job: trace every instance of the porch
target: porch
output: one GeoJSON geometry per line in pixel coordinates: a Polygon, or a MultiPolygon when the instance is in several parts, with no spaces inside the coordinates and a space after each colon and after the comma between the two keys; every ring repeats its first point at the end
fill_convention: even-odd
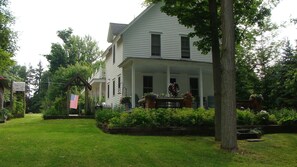
{"type": "Polygon", "coordinates": [[[123,95],[132,96],[132,108],[136,106],[138,100],[146,93],[153,92],[159,95],[165,96],[169,96],[168,87],[170,83],[175,82],[179,85],[179,97],[183,94],[187,92],[191,92],[200,107],[204,107],[206,99],[210,99],[213,100],[213,88],[212,67],[212,63],[203,62],[199,62],[188,60],[189,59],[174,60],[158,58],[127,58],[118,66],[123,68],[123,95]]]}

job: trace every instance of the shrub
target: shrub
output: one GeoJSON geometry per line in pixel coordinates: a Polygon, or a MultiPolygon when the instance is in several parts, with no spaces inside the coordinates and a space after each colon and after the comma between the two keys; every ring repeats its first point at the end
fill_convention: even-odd
{"type": "Polygon", "coordinates": [[[196,110],[198,115],[197,114],[196,120],[197,118],[197,125],[208,126],[214,126],[214,121],[215,113],[214,109],[211,109],[207,110],[203,108],[199,108],[196,110]]]}
{"type": "Polygon", "coordinates": [[[293,125],[297,126],[297,112],[295,111],[297,110],[284,108],[279,110],[276,109],[269,111],[274,114],[277,121],[279,125],[289,125],[287,126],[293,125]]]}
{"type": "Polygon", "coordinates": [[[271,115],[267,112],[263,110],[260,111],[260,112],[256,114],[255,119],[255,123],[259,125],[269,125],[276,124],[277,122],[276,117],[273,115],[271,115]]]}
{"type": "Polygon", "coordinates": [[[104,109],[96,111],[96,115],[95,117],[97,124],[97,126],[102,126],[109,123],[112,118],[118,117],[120,116],[120,112],[119,112],[115,110],[104,108],[104,109]]]}
{"type": "Polygon", "coordinates": [[[237,110],[237,124],[240,125],[253,125],[255,121],[255,114],[249,110],[237,110]]]}

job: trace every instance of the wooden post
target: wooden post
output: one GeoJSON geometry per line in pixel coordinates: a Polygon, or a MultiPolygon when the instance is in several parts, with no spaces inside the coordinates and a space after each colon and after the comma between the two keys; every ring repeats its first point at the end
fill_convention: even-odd
{"type": "Polygon", "coordinates": [[[10,97],[10,105],[11,113],[14,113],[13,102],[14,104],[14,100],[13,96],[14,98],[13,93],[13,80],[11,80],[11,87],[10,94],[11,92],[10,97]]]}
{"type": "Polygon", "coordinates": [[[67,101],[66,107],[67,105],[67,115],[69,115],[70,111],[70,99],[69,95],[70,97],[69,85],[67,88],[67,92],[66,95],[67,93],[66,97],[67,96],[66,100],[67,98],[66,103],[67,101]]]}
{"type": "Polygon", "coordinates": [[[86,114],[90,113],[88,112],[89,106],[88,91],[88,88],[89,87],[85,86],[85,112],[86,114]]]}

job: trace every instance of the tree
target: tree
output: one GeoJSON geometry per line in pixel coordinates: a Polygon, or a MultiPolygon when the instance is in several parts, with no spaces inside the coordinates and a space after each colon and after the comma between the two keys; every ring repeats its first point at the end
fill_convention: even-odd
{"type": "Polygon", "coordinates": [[[221,148],[228,150],[233,151],[237,150],[237,139],[236,112],[236,108],[235,73],[235,28],[233,12],[233,0],[222,0],[221,6],[222,18],[222,55],[221,59],[222,67],[221,65],[222,72],[221,91],[222,99],[221,110],[222,108],[221,119],[222,122],[221,127],[221,148]]]}
{"type": "Polygon", "coordinates": [[[0,0],[0,61],[0,74],[2,73],[15,63],[14,62],[12,59],[16,50],[17,49],[16,45],[16,41],[17,37],[15,32],[12,30],[10,26],[12,25],[14,21],[14,17],[12,16],[10,12],[7,8],[8,2],[7,0],[0,0]]]}
{"type": "MultiPolygon", "coordinates": [[[[220,8],[216,9],[217,0],[202,0],[198,1],[194,0],[146,0],[145,3],[154,3],[163,2],[164,6],[160,9],[168,15],[173,16],[177,16],[179,22],[183,25],[190,28],[194,28],[194,32],[189,34],[190,37],[197,36],[200,40],[195,42],[195,46],[204,53],[208,53],[212,47],[213,54],[212,52],[213,59],[218,61],[213,61],[214,86],[215,90],[215,97],[216,105],[220,100],[220,92],[219,79],[221,75],[219,71],[220,65],[218,65],[219,50],[217,44],[217,39],[221,38],[221,21],[218,19],[221,17],[215,17],[215,11],[221,10],[220,8]]],[[[267,21],[271,14],[270,12],[272,7],[277,4],[278,0],[273,0],[273,5],[268,5],[263,3],[263,0],[254,0],[250,1],[242,0],[237,0],[234,5],[235,23],[235,30],[236,42],[239,43],[243,39],[248,37],[251,41],[256,39],[251,35],[256,33],[255,28],[261,29],[265,26],[267,21]]],[[[216,133],[215,136],[216,140],[220,140],[220,136],[219,132],[220,126],[220,109],[218,104],[216,106],[216,124],[215,128],[216,133]]]]}
{"type": "Polygon", "coordinates": [[[276,64],[272,66],[267,68],[265,75],[263,79],[263,86],[264,94],[263,94],[265,101],[266,105],[271,108],[275,107],[279,108],[282,107],[293,108],[297,109],[297,90],[296,86],[297,82],[297,47],[294,49],[288,40],[283,49],[283,53],[282,58],[276,64]]]}
{"type": "Polygon", "coordinates": [[[96,41],[95,41],[89,36],[81,37],[73,35],[73,30],[70,28],[63,30],[57,32],[58,36],[58,37],[62,38],[63,44],[56,43],[52,44],[51,51],[50,55],[45,55],[50,64],[50,68],[49,68],[52,73],[56,71],[60,67],[66,67],[69,65],[73,65],[77,63],[77,62],[81,64],[88,65],[92,66],[92,65],[100,56],[102,52],[99,48],[96,41]]]}

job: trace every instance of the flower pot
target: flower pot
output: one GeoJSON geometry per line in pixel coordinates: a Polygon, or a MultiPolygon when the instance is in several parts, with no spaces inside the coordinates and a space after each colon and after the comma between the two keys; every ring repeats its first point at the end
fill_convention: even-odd
{"type": "Polygon", "coordinates": [[[188,108],[192,108],[192,98],[184,98],[183,103],[183,107],[188,108]]]}
{"type": "Polygon", "coordinates": [[[156,108],[156,101],[152,99],[146,98],[145,101],[145,108],[156,108]]]}

